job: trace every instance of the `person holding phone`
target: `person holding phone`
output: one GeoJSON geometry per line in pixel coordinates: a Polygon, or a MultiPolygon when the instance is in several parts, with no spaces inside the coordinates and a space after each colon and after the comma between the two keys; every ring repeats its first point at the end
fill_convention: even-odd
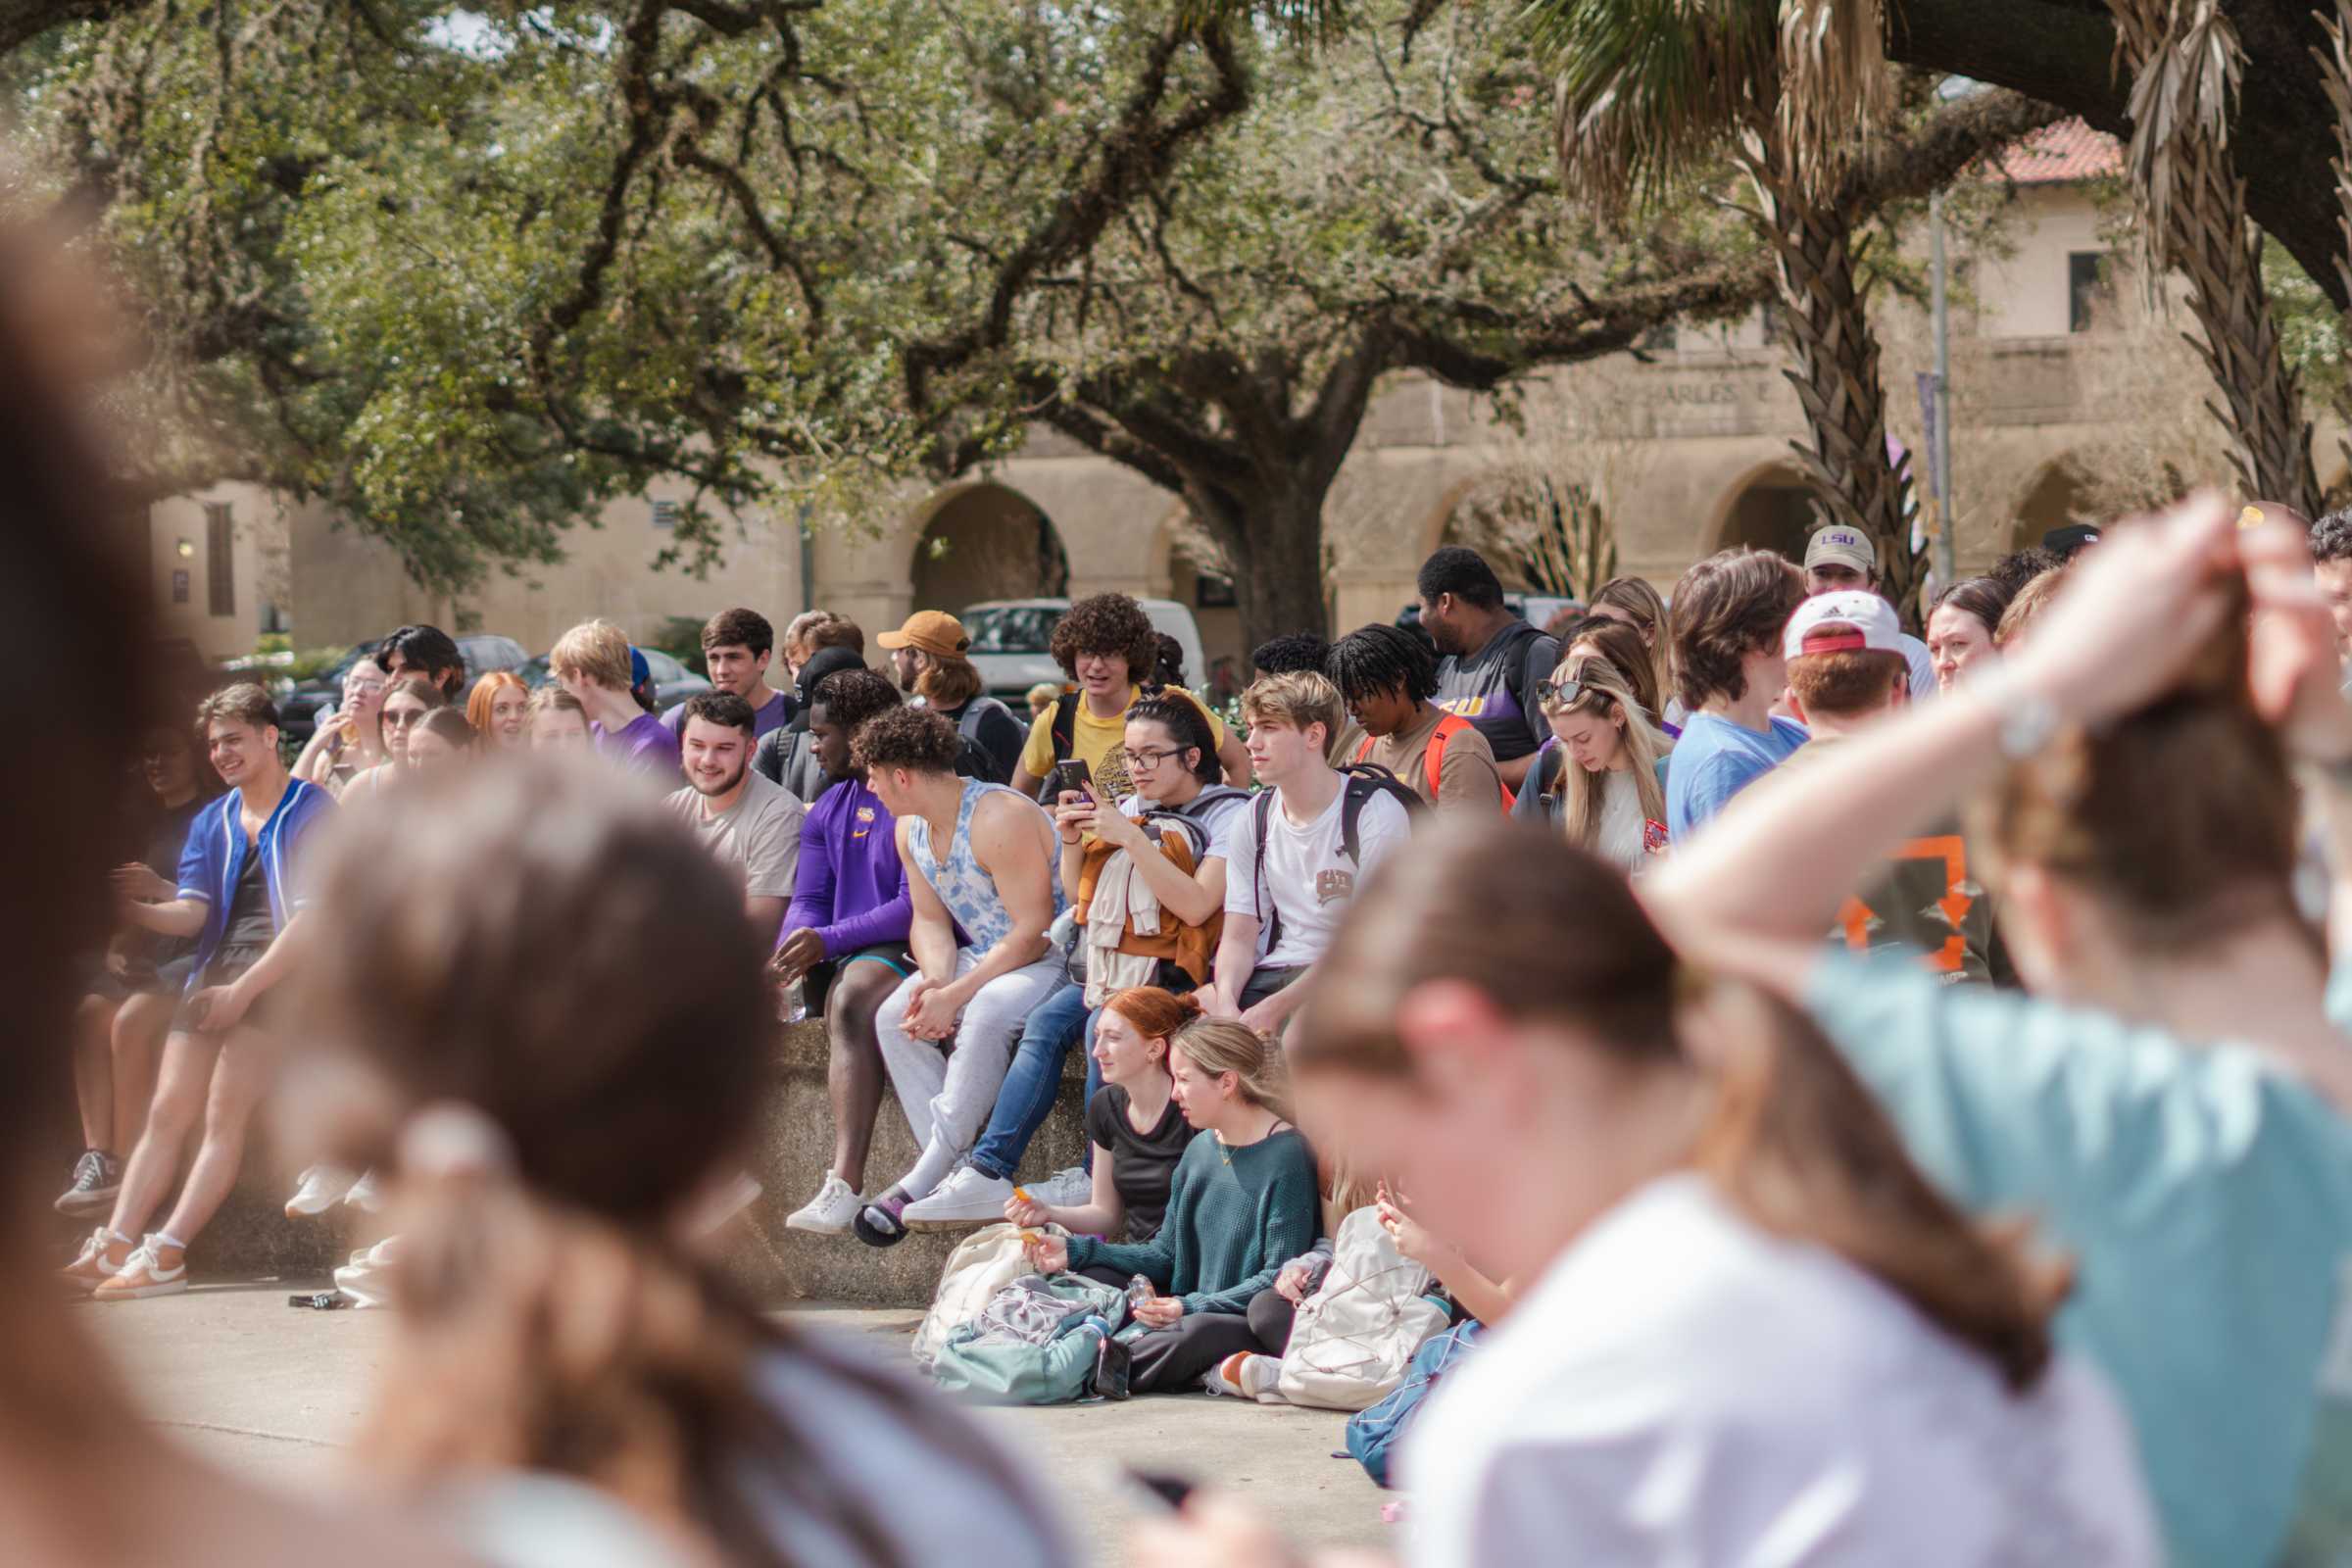
{"type": "Polygon", "coordinates": [[[380,725],[381,710],[390,680],[373,658],[363,658],[345,674],[340,705],[319,715],[314,734],[294,765],[292,776],[323,787],[339,801],[352,779],[387,760],[389,756],[380,725]]]}

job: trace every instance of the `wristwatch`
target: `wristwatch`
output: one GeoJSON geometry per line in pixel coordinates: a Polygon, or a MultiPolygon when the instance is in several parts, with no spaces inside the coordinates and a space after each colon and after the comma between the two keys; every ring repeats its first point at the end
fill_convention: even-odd
{"type": "Polygon", "coordinates": [[[2028,760],[2045,749],[2063,724],[2065,718],[2051,699],[2027,685],[2020,676],[2003,665],[1998,666],[1967,684],[1975,696],[1994,710],[1999,722],[1997,743],[2003,756],[2014,762],[2028,760]]]}

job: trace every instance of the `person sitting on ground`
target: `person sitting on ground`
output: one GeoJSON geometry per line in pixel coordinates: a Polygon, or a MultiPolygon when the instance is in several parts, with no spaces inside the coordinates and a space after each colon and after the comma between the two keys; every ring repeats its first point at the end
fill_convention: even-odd
{"type": "MultiPolygon", "coordinates": [[[[1466,818],[1436,826],[1389,862],[1344,923],[1290,1055],[1298,1091],[1342,1137],[1339,1158],[1391,1173],[1429,1226],[1505,1276],[1531,1282],[1406,1434],[1398,1480],[1412,1497],[1416,1562],[1470,1565],[1599,1561],[1762,1562],[1833,1534],[1837,1548],[1796,1552],[1872,1563],[1980,1564],[2008,1560],[2021,1527],[2063,1561],[2146,1565],[2160,1559],[2127,1427],[2098,1374],[2058,1350],[2049,1328],[2065,1271],[2034,1255],[2019,1229],[1974,1226],[1910,1163],[1886,1119],[1820,1036],[1788,1008],[1741,985],[1693,980],[1614,868],[1547,834],[1466,818]]],[[[1192,1537],[1193,1560],[1265,1562],[1192,1537]]],[[[1231,1518],[1200,1497],[1200,1518],[1231,1518]]]]}
{"type": "Polygon", "coordinates": [[[1534,779],[1513,815],[1559,824],[1569,842],[1635,875],[1645,871],[1665,847],[1665,774],[1674,746],[1652,726],[1619,666],[1606,659],[1571,655],[1554,674],[1543,697],[1545,715],[1559,743],[1534,779]]]}
{"type": "Polygon", "coordinates": [[[787,670],[797,689],[805,694],[808,683],[802,680],[803,669],[818,652],[828,648],[842,648],[857,656],[858,662],[864,663],[864,634],[858,624],[832,611],[819,609],[804,612],[788,623],[782,646],[787,670]]]}
{"type": "MultiPolygon", "coordinates": [[[[1842,903],[1831,936],[1855,953],[1893,948],[1919,956],[1930,970],[1950,981],[2012,982],[2006,951],[1997,937],[1993,899],[1981,884],[1984,867],[1955,812],[1889,852],[1878,874],[1842,903]]],[[[1838,593],[1810,598],[1792,616],[1785,636],[1790,701],[1813,738],[1782,766],[1805,775],[1847,757],[1844,743],[1859,731],[1906,710],[1910,703],[1909,678],[1892,608],[1873,593],[1838,593]]]]}
{"type": "Polygon", "coordinates": [[[462,711],[453,708],[442,708],[425,714],[412,729],[409,736],[407,762],[412,772],[434,771],[451,764],[470,760],[478,756],[482,740],[462,711]]]}
{"type": "Polygon", "coordinates": [[[419,675],[436,687],[442,701],[436,706],[457,706],[466,688],[466,673],[462,652],[448,633],[428,624],[408,624],[383,638],[373,653],[373,662],[383,670],[388,681],[395,681],[406,675],[419,675]]]}
{"type": "Polygon", "coordinates": [[[1400,788],[1341,776],[1325,760],[1326,741],[1342,708],[1338,690],[1321,674],[1303,673],[1260,678],[1242,697],[1250,760],[1266,788],[1252,800],[1249,818],[1236,818],[1227,832],[1225,921],[1213,966],[1214,983],[1203,1004],[1211,1015],[1239,1020],[1262,1034],[1278,1034],[1305,995],[1296,986],[1310,974],[1360,881],[1410,829],[1400,788]]]}
{"type": "Polygon", "coordinates": [[[1671,609],[1677,679],[1688,716],[1668,768],[1666,820],[1671,843],[1683,843],[1730,800],[1805,743],[1803,727],[1771,712],[1787,682],[1782,632],[1805,595],[1803,575],[1785,558],[1762,549],[1735,548],[1711,556],[1690,567],[1677,585],[1671,609]]]}
{"type": "Polygon", "coordinates": [[[2110,534],[1992,676],[1840,741],[1837,765],[1763,786],[1642,888],[1657,917],[1691,962],[1749,979],[1803,1005],[1877,1095],[1943,1189],[1986,1215],[2034,1214],[2082,1258],[2069,1337],[2121,1386],[2176,1562],[2196,1568],[2340,1555],[2352,1545],[2339,1495],[2352,1405],[2335,1371],[2352,1301],[2341,1260],[2352,1253],[2352,1066],[2345,1050],[2342,917],[2352,887],[2352,729],[2327,615],[2296,530],[2272,521],[2239,531],[2233,507],[2209,494],[2110,534]],[[1879,858],[1936,819],[1982,798],[1999,869],[2004,936],[2027,992],[1944,985],[1917,964],[1825,947],[1820,930],[1879,858]],[[2290,759],[2302,766],[2335,876],[2337,973],[2295,904],[2300,818],[2290,759]],[[2258,1321],[2265,1332],[2219,1341],[2215,1325],[2258,1321]]]}
{"type": "Polygon", "coordinates": [[[2339,659],[2352,666],[2352,509],[2341,509],[2325,514],[2309,529],[2309,541],[2317,582],[2328,608],[2339,659]]]}
{"type": "Polygon", "coordinates": [[[755,1311],[693,1254],[685,1223],[753,1139],[771,1077],[773,1024],[761,975],[766,946],[740,917],[742,893],[674,818],[607,771],[532,758],[473,780],[423,779],[370,821],[354,820],[323,875],[307,990],[305,1069],[289,1086],[287,1124],[327,1139],[321,1158],[381,1167],[402,1249],[391,1274],[392,1321],[375,1396],[352,1447],[368,1474],[396,1489],[425,1491],[489,1468],[542,1471],[587,1483],[635,1508],[710,1562],[886,1565],[942,1562],[985,1540],[993,1560],[1056,1568],[1072,1559],[1025,1475],[960,1415],[847,1347],[755,1311]],[[518,977],[561,974],[561,985],[518,984],[518,977]]]}
{"type": "Polygon", "coordinates": [[[1488,740],[1502,783],[1515,791],[1522,785],[1546,735],[1536,690],[1559,662],[1559,644],[1507,609],[1499,579],[1480,553],[1458,545],[1439,548],[1422,565],[1417,577],[1421,623],[1442,659],[1437,670],[1438,706],[1471,721],[1488,740]]]}
{"type": "Polygon", "coordinates": [[[1129,1342],[1132,1394],[1190,1392],[1222,1363],[1241,1354],[1280,1354],[1288,1344],[1296,1307],[1272,1286],[1283,1262],[1308,1250],[1320,1228],[1314,1156],[1289,1118],[1277,1050],[1242,1025],[1200,1017],[1177,1030],[1170,1058],[1173,1094],[1186,1121],[1198,1132],[1177,1161],[1163,1222],[1151,1241],[1117,1245],[1084,1236],[1042,1236],[1030,1249],[1041,1273],[1075,1270],[1097,1282],[1122,1284],[1140,1274],[1158,1294],[1131,1308],[1146,1332],[1129,1342]]]}
{"type": "MultiPolygon", "coordinates": [[[[1054,1205],[1017,1189],[1006,1199],[1003,1216],[1025,1229],[1056,1224],[1075,1235],[1119,1237],[1131,1243],[1146,1243],[1157,1236],[1166,1213],[1176,1165],[1197,1131],[1175,1100],[1170,1066],[1173,1036],[1201,1015],[1197,1001],[1152,986],[1116,992],[1099,1015],[1091,1049],[1101,1087],[1087,1097],[1085,1120],[1093,1155],[1090,1200],[1078,1204],[1054,1205]]],[[[1107,1281],[1125,1286],[1124,1277],[1107,1281]]]]}
{"type": "Polygon", "coordinates": [[[1041,681],[1030,687],[1025,695],[1026,703],[1033,722],[1042,719],[1062,694],[1064,689],[1060,683],[1053,681],[1041,681]]]}
{"type": "Polygon", "coordinates": [[[380,726],[380,710],[389,681],[372,658],[363,658],[345,675],[340,704],[332,710],[318,714],[314,732],[292,769],[292,775],[322,787],[339,800],[351,779],[386,760],[387,754],[380,726]]]}
{"type": "Polygon", "coordinates": [[[1052,871],[1053,822],[1040,807],[1014,790],[956,777],[957,735],[944,719],[924,710],[899,707],[864,721],[854,742],[854,759],[892,814],[912,905],[908,944],[918,968],[879,1010],[876,1029],[885,1067],[920,1151],[914,1166],[858,1213],[854,1229],[870,1246],[891,1246],[904,1237],[907,1206],[930,1194],[969,1152],[994,1106],[1025,1019],[1067,981],[1061,955],[1047,935],[1063,903],[1052,871]]]}
{"type": "Polygon", "coordinates": [[[913,693],[977,746],[989,760],[985,782],[1008,783],[1018,767],[1028,733],[1005,704],[984,694],[982,677],[968,657],[969,637],[956,616],[933,610],[911,614],[898,631],[881,633],[876,642],[892,654],[893,670],[901,688],[913,693]]]}
{"type": "Polygon", "coordinates": [[[714,689],[682,704],[681,752],[688,785],[667,797],[667,805],[685,820],[710,852],[742,885],[749,921],[771,951],[778,945],[786,906],[794,895],[806,808],[797,798],[751,769],[756,713],[746,698],[714,689]]]}
{"type": "MultiPolygon", "coordinates": [[[[1808,596],[1854,591],[1880,592],[1875,544],[1867,533],[1847,525],[1836,524],[1817,530],[1808,541],[1804,561],[1805,588],[1808,596]]],[[[1925,642],[1907,633],[1902,633],[1902,646],[1914,698],[1934,695],[1936,685],[1933,659],[1925,642]]]]}
{"type": "MultiPolygon", "coordinates": [[[[772,782],[778,783],[806,804],[812,804],[832,783],[817,758],[810,733],[810,710],[817,685],[835,673],[865,668],[861,654],[846,647],[828,646],[817,649],[799,667],[795,712],[788,725],[761,738],[754,759],[754,767],[772,782]]],[[[819,633],[830,630],[835,623],[827,622],[819,626],[819,633]]]]}
{"type": "Polygon", "coordinates": [[[1507,808],[1512,795],[1502,782],[1487,738],[1469,720],[1433,705],[1438,689],[1436,662],[1417,638],[1394,625],[1371,624],[1352,632],[1332,646],[1325,671],[1366,737],[1351,760],[1382,766],[1440,811],[1495,811],[1507,808]]]}
{"type": "Polygon", "coordinates": [[[466,701],[463,716],[480,738],[484,750],[499,751],[522,748],[526,743],[526,728],[531,691],[519,676],[504,669],[486,673],[476,681],[466,701]]]}
{"type": "MultiPolygon", "coordinates": [[[[81,1219],[111,1209],[120,1189],[122,1166],[139,1137],[155,1086],[158,1053],[192,963],[193,939],[166,936],[125,921],[117,925],[101,960],[87,966],[87,986],[74,1019],[73,1038],[74,1076],[84,1145],[68,1188],[53,1203],[58,1212],[81,1219]]],[[[154,903],[176,897],[175,877],[193,821],[218,791],[220,782],[197,753],[190,731],[178,724],[150,725],[141,748],[144,781],[150,800],[140,814],[139,858],[114,868],[111,881],[118,897],[154,903]]]]}
{"type": "Polygon", "coordinates": [[[669,787],[674,787],[681,774],[678,738],[641,706],[633,693],[635,652],[619,628],[605,620],[591,620],[575,626],[559,638],[548,658],[552,676],[582,705],[598,747],[607,755],[669,787]]]}
{"type": "Polygon", "coordinates": [[[279,760],[276,708],[259,686],[239,683],[209,697],[197,711],[213,767],[228,789],[193,819],[181,858],[174,898],[164,902],[123,902],[126,918],[160,935],[196,938],[191,977],[166,1042],[156,1093],[108,1222],[93,1233],[64,1276],[104,1302],[136,1299],[186,1291],[186,1253],[230,1192],[239,1174],[250,1116],[272,1079],[282,1031],[273,991],[291,970],[307,890],[303,878],[309,839],[335,804],[322,788],[292,779],[279,760]],[[174,1205],[158,1231],[141,1234],[172,1190],[187,1140],[201,1128],[200,1144],[174,1205]]]}
{"type": "MultiPolygon", "coordinates": [[[[1208,720],[1198,705],[1182,697],[1164,694],[1142,699],[1130,709],[1124,745],[1134,792],[1115,809],[1106,810],[1092,792],[1065,792],[1056,807],[1054,822],[1061,841],[1059,875],[1063,898],[1074,907],[1087,896],[1087,865],[1103,866],[1105,854],[1123,853],[1160,909],[1162,931],[1180,953],[1175,927],[1206,928],[1221,915],[1225,892],[1225,843],[1234,816],[1247,810],[1247,794],[1221,785],[1208,720]],[[1190,873],[1166,856],[1140,820],[1147,810],[1182,816],[1197,824],[1202,853],[1190,873]]],[[[1057,990],[1030,1013],[985,1129],[968,1162],[928,1198],[906,1210],[909,1222],[956,1223],[994,1219],[1012,1195],[1011,1179],[1058,1098],[1063,1061],[1112,991],[1101,964],[1089,960],[1086,983],[1057,990]]],[[[1063,1172],[1048,1188],[1085,1187],[1084,1172],[1063,1172]]],[[[1087,1098],[1091,1104],[1097,1084],[1090,1054],[1087,1098]]],[[[1153,966],[1173,985],[1171,958],[1153,966]]]]}
{"type": "MultiPolygon", "coordinates": [[[[1328,666],[1331,645],[1321,634],[1310,632],[1281,635],[1257,646],[1250,655],[1250,664],[1254,677],[1305,672],[1323,674],[1328,666]]],[[[1348,764],[1364,740],[1363,728],[1343,709],[1341,726],[1326,750],[1327,760],[1335,769],[1348,764]]]]}
{"type": "MultiPolygon", "coordinates": [[[[1010,787],[1035,799],[1058,761],[1074,759],[1085,764],[1101,798],[1116,804],[1132,792],[1123,747],[1126,712],[1143,694],[1140,682],[1150,679],[1158,660],[1157,634],[1144,609],[1126,594],[1106,593],[1077,601],[1055,625],[1051,640],[1051,654],[1079,689],[1058,700],[1051,714],[1032,726],[1010,787]]],[[[1250,783],[1249,762],[1240,744],[1212,713],[1208,718],[1227,782],[1239,787],[1250,783]]],[[[1162,690],[1198,702],[1194,695],[1178,686],[1162,690]]]]}
{"type": "Polygon", "coordinates": [[[1928,621],[1928,641],[1939,691],[1948,695],[1957,685],[1965,672],[1998,658],[1994,637],[2012,597],[1999,580],[1986,575],[1958,582],[1938,596],[1928,621]]]}
{"type": "Polygon", "coordinates": [[[1580,630],[1562,642],[1564,663],[1587,658],[1606,659],[1625,678],[1628,692],[1659,734],[1669,741],[1680,739],[1681,726],[1660,718],[1667,706],[1679,710],[1679,704],[1665,704],[1662,690],[1654,684],[1654,664],[1636,633],[1627,623],[1595,615],[1580,630]]]}
{"type": "Polygon", "coordinates": [[[415,731],[427,714],[446,708],[441,688],[417,672],[395,677],[386,687],[376,711],[385,760],[348,780],[336,798],[340,804],[358,806],[396,784],[410,765],[409,743],[415,731]]]}
{"type": "MultiPolygon", "coordinates": [[[[774,652],[774,634],[768,619],[748,608],[734,608],[720,612],[704,624],[700,637],[706,671],[714,690],[740,697],[754,711],[755,741],[789,724],[795,711],[794,697],[769,685],[766,678],[774,652]]],[[[674,734],[683,735],[686,704],[680,702],[662,713],[661,722],[674,734]]]]}
{"type": "Polygon", "coordinates": [[[587,750],[592,743],[585,710],[577,699],[553,681],[532,693],[528,716],[528,743],[531,750],[587,750]]]}
{"type": "Polygon", "coordinates": [[[862,666],[835,672],[819,681],[808,708],[813,751],[830,780],[803,823],[794,892],[771,966],[779,985],[802,984],[808,1013],[824,1018],[829,1047],[827,1086],[834,1132],[834,1159],[816,1196],[786,1219],[787,1228],[818,1235],[847,1236],[862,1203],[865,1169],[885,1080],[876,1022],[879,1009],[917,968],[907,943],[912,908],[891,810],[868,786],[854,760],[855,736],[869,719],[899,707],[900,695],[887,678],[862,666]]]}
{"type": "Polygon", "coordinates": [[[1665,601],[1645,578],[1622,575],[1603,584],[1592,597],[1591,615],[1614,620],[1637,632],[1651,668],[1651,679],[1645,683],[1636,680],[1637,689],[1655,690],[1669,706],[1650,710],[1653,721],[1663,734],[1678,735],[1683,715],[1675,692],[1671,659],[1672,642],[1669,613],[1665,601]]]}

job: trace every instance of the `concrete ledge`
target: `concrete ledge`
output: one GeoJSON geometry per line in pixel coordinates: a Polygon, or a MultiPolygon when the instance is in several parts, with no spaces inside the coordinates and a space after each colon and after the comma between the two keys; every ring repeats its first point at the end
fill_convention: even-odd
{"type": "MultiPolygon", "coordinates": [[[[834,1137],[825,1082],[829,1046],[820,1020],[785,1027],[778,1046],[777,1088],[761,1123],[752,1171],[765,1192],[739,1224],[725,1253],[726,1270],[761,1302],[815,1299],[858,1305],[919,1307],[927,1305],[949,1253],[964,1232],[916,1233],[887,1250],[869,1248],[851,1237],[819,1238],[786,1230],[784,1218],[814,1195],[830,1164],[834,1137]]],[[[374,1217],[340,1207],[318,1220],[289,1221],[281,1208],[293,1182],[265,1152],[257,1150],[236,1192],[197,1246],[196,1263],[210,1277],[322,1280],[349,1250],[373,1235],[374,1217]]],[[[1058,1102],[1029,1150],[1019,1176],[1032,1181],[1080,1162],[1084,1152],[1083,1102],[1085,1057],[1074,1050],[1065,1060],[1058,1102]]],[[[879,1188],[910,1166],[917,1152],[895,1096],[886,1093],[868,1166],[868,1185],[879,1188]]]]}

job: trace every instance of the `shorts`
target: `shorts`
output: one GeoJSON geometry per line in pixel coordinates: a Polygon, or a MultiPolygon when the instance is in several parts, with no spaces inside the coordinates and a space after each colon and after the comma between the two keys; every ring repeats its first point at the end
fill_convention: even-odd
{"type": "MultiPolygon", "coordinates": [[[[194,996],[205,989],[229,984],[249,970],[268,950],[266,946],[237,945],[223,947],[216,951],[199,979],[188,988],[173,1015],[171,1029],[175,1033],[198,1033],[201,1027],[192,1014],[190,1004],[194,996]]],[[[267,993],[248,1007],[237,1027],[269,1028],[272,1013],[273,995],[267,993]]]]}
{"type": "Polygon", "coordinates": [[[808,1017],[823,1016],[824,1004],[833,984],[848,965],[859,962],[881,963],[902,979],[915,972],[917,966],[906,942],[874,944],[858,950],[842,958],[823,961],[811,967],[804,981],[804,992],[808,1017]]]}
{"type": "Polygon", "coordinates": [[[160,964],[150,956],[133,957],[121,974],[110,969],[102,958],[88,964],[83,994],[118,1005],[138,995],[177,996],[184,991],[193,963],[193,950],[180,952],[179,956],[160,964]]]}
{"type": "Polygon", "coordinates": [[[1245,1009],[1288,988],[1309,973],[1309,965],[1277,967],[1260,966],[1253,971],[1239,999],[1241,1006],[1245,1009]]]}

